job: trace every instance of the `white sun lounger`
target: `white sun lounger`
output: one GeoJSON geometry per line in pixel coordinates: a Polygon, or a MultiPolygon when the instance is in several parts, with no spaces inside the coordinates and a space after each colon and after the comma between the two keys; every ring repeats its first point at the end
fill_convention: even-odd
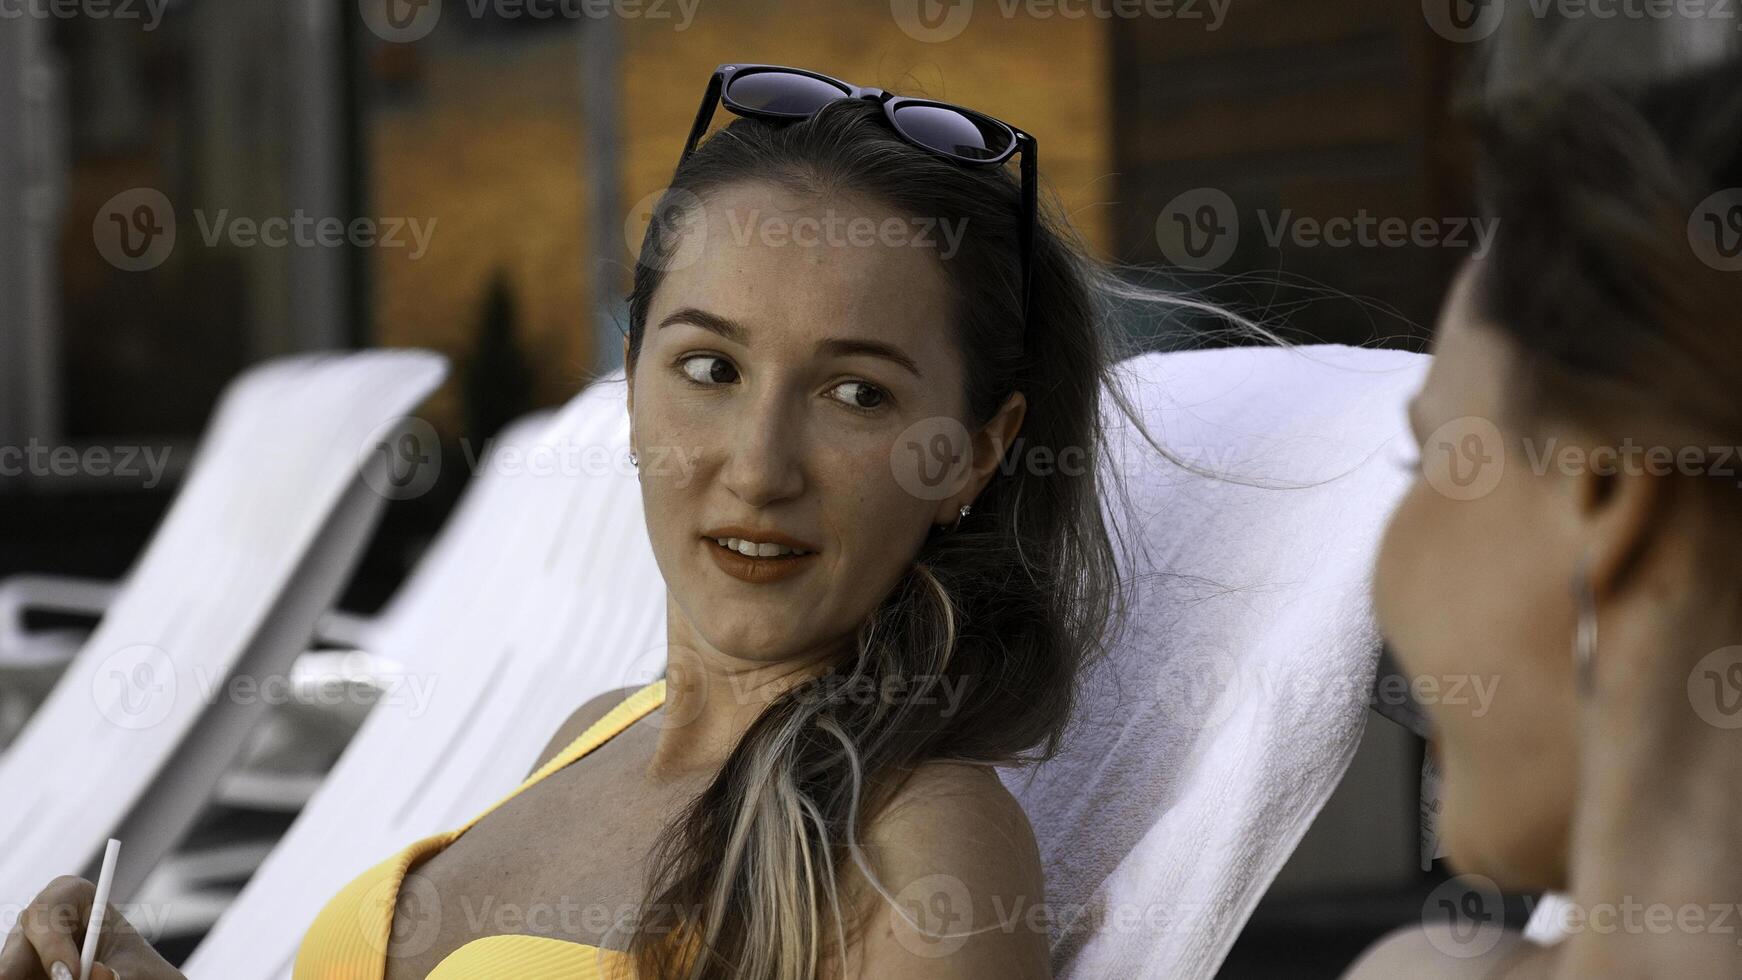
{"type": "Polygon", "coordinates": [[[380,699],[291,828],[182,969],[189,977],[237,979],[287,976],[301,937],[321,906],[359,871],[414,839],[458,824],[517,785],[558,726],[581,704],[604,691],[656,680],[664,666],[665,591],[646,537],[638,481],[626,458],[628,424],[621,370],[573,399],[518,459],[498,459],[486,477],[498,486],[471,516],[481,533],[462,535],[434,561],[422,562],[381,628],[364,631],[373,652],[403,664],[404,676],[380,699]]]}
{"type": "Polygon", "coordinates": [[[446,374],[446,359],[419,349],[286,356],[250,370],[226,388],[182,487],[147,547],[108,601],[102,621],[0,760],[0,842],[0,893],[10,902],[25,902],[58,874],[89,872],[107,836],[119,836],[126,844],[112,893],[124,901],[193,820],[215,780],[267,705],[228,686],[234,676],[262,677],[285,673],[347,577],[391,489],[384,443],[446,374]]]}
{"type": "MultiPolygon", "coordinates": [[[[406,582],[376,616],[330,614],[322,619],[322,642],[343,638],[349,649],[307,652],[298,658],[291,673],[292,692],[250,736],[244,757],[219,779],[212,801],[232,808],[297,815],[317,791],[335,759],[354,736],[376,701],[403,683],[407,665],[369,652],[405,628],[406,616],[429,611],[429,602],[450,599],[469,572],[467,559],[499,532],[499,522],[513,510],[512,481],[504,478],[508,460],[527,449],[553,420],[555,411],[539,411],[517,420],[481,448],[482,466],[406,582]]],[[[150,916],[158,939],[204,937],[278,841],[276,835],[179,850],[154,868],[133,901],[150,916]]],[[[404,655],[416,658],[417,650],[403,650],[404,655]]]]}

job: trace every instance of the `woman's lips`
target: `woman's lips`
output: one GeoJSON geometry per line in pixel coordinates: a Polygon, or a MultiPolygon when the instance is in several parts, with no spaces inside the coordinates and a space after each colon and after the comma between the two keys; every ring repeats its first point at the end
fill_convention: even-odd
{"type": "Polygon", "coordinates": [[[767,584],[784,580],[800,573],[811,567],[817,557],[816,551],[808,554],[751,558],[723,546],[709,538],[702,538],[702,544],[719,568],[727,574],[742,581],[754,584],[767,584]]]}

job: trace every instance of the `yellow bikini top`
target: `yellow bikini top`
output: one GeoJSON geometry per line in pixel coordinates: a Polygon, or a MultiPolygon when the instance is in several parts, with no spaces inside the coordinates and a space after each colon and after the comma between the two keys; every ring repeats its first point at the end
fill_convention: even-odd
{"type": "MultiPolygon", "coordinates": [[[[559,769],[584,756],[663,703],[666,683],[661,679],[635,692],[583,732],[514,790],[456,830],[425,837],[362,873],[333,897],[319,913],[304,936],[293,967],[293,980],[383,980],[399,889],[406,873],[420,861],[441,851],[493,810],[559,769]]],[[[630,977],[627,957],[619,951],[539,936],[512,934],[481,937],[467,942],[440,961],[425,980],[560,980],[603,980],[630,977]]]]}

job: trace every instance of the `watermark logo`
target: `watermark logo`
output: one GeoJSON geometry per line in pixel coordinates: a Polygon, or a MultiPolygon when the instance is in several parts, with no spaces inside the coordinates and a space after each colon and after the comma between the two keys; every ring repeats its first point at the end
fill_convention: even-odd
{"type": "Polygon", "coordinates": [[[974,916],[971,895],[965,883],[954,875],[932,874],[917,879],[896,893],[895,902],[899,920],[894,929],[896,939],[909,953],[928,958],[942,957],[958,951],[972,934],[974,916]]]}
{"type": "Polygon", "coordinates": [[[434,884],[421,874],[414,872],[397,881],[390,876],[374,884],[359,901],[359,913],[366,922],[388,921],[391,927],[384,938],[374,930],[365,930],[367,941],[377,955],[396,957],[415,956],[429,950],[437,940],[442,918],[441,898],[434,884]]]}
{"type": "MultiPolygon", "coordinates": [[[[203,244],[210,249],[223,244],[235,248],[333,247],[384,248],[410,248],[409,259],[418,260],[427,252],[438,219],[359,217],[347,220],[334,216],[312,216],[299,209],[288,216],[271,216],[261,219],[232,215],[227,207],[211,212],[197,208],[192,212],[203,244]]],[[[123,271],[147,271],[164,263],[177,243],[177,215],[167,196],[157,189],[141,187],[119,193],[103,204],[93,220],[92,234],[97,251],[110,264],[123,271]]]]}
{"type": "Polygon", "coordinates": [[[1695,208],[1689,220],[1687,231],[1690,244],[1701,261],[1715,270],[1729,272],[1742,270],[1742,188],[1729,188],[1710,195],[1695,208]]]}
{"type": "Polygon", "coordinates": [[[1430,892],[1422,909],[1424,930],[1431,945],[1440,952],[1453,958],[1470,958],[1483,955],[1493,949],[1505,932],[1503,896],[1494,881],[1481,875],[1465,874],[1448,879],[1430,892]]]}
{"type": "Polygon", "coordinates": [[[272,216],[261,219],[243,216],[232,217],[227,207],[212,214],[198,208],[193,212],[206,247],[216,247],[221,241],[235,248],[269,247],[282,248],[293,245],[300,248],[350,246],[360,248],[409,248],[408,258],[414,261],[426,255],[438,219],[432,216],[426,221],[413,217],[358,217],[347,221],[335,216],[315,217],[297,208],[289,217],[272,216]]]}
{"type": "Polygon", "coordinates": [[[1422,0],[1422,10],[1429,27],[1442,38],[1455,43],[1472,43],[1484,40],[1495,32],[1505,14],[1505,0],[1422,0]]]}
{"type": "MultiPolygon", "coordinates": [[[[631,465],[621,441],[584,439],[575,433],[562,433],[554,437],[510,443],[495,435],[476,442],[466,436],[458,438],[458,464],[474,479],[553,479],[575,481],[615,478],[632,479],[654,477],[670,481],[677,487],[688,486],[694,476],[702,449],[675,445],[642,446],[638,465],[631,465]]],[[[433,426],[414,416],[386,420],[360,443],[359,462],[366,485],[389,501],[419,498],[433,487],[445,466],[452,460],[433,426]],[[379,454],[384,465],[369,466],[379,454]]],[[[7,447],[0,447],[0,476],[6,473],[7,447]]]]}
{"type": "Polygon", "coordinates": [[[1689,673],[1687,691],[1691,706],[1702,720],[1716,728],[1729,730],[1742,729],[1742,645],[1733,645],[1717,649],[1704,656],[1689,673]]]}
{"type": "Polygon", "coordinates": [[[698,260],[704,251],[707,235],[707,216],[697,195],[683,189],[661,189],[645,196],[632,207],[625,223],[625,237],[631,256],[657,270],[667,272],[688,267],[698,260]],[[643,244],[650,234],[658,248],[653,254],[643,255],[643,244]]]}
{"type": "Polygon", "coordinates": [[[173,251],[176,240],[176,214],[166,195],[154,188],[138,187],[115,194],[99,209],[93,221],[93,240],[100,255],[117,269],[129,272],[147,271],[161,265],[173,251]]]}
{"type": "MultiPolygon", "coordinates": [[[[673,30],[683,32],[693,23],[700,0],[465,0],[463,13],[475,20],[490,18],[506,21],[598,20],[612,18],[654,21],[674,21],[673,30]]],[[[442,0],[359,0],[359,8],[366,25],[380,38],[391,43],[409,43],[425,38],[440,20],[442,0]]]]}
{"type": "Polygon", "coordinates": [[[960,491],[965,484],[971,462],[971,437],[965,426],[957,419],[947,416],[935,416],[919,420],[902,431],[890,447],[890,465],[892,474],[898,485],[918,500],[937,501],[947,499],[960,491]]]}
{"type": "Polygon", "coordinates": [[[22,446],[0,445],[0,477],[28,476],[39,479],[76,477],[131,481],[136,480],[141,488],[152,489],[159,485],[168,467],[173,447],[140,445],[90,446],[50,445],[32,437],[22,446]]]}
{"type": "MultiPolygon", "coordinates": [[[[1292,208],[1277,211],[1261,210],[1256,212],[1265,243],[1272,249],[1361,248],[1458,248],[1480,259],[1490,250],[1498,227],[1497,220],[1465,217],[1403,217],[1372,214],[1363,207],[1351,215],[1337,215],[1321,218],[1297,214],[1292,208]]],[[[1201,270],[1217,270],[1233,256],[1240,239],[1242,218],[1230,196],[1218,188],[1203,187],[1183,192],[1168,203],[1157,217],[1154,235],[1163,253],[1174,265],[1201,270]]]]}
{"type": "Polygon", "coordinates": [[[1552,469],[1570,477],[1594,472],[1599,475],[1664,476],[1675,474],[1728,480],[1742,487],[1735,461],[1742,456],[1742,447],[1722,445],[1672,445],[1643,443],[1627,436],[1617,444],[1588,446],[1575,443],[1561,443],[1557,437],[1551,437],[1539,444],[1533,437],[1522,440],[1525,456],[1531,470],[1538,476],[1547,475],[1552,469]]]}
{"type": "MultiPolygon", "coordinates": [[[[683,728],[698,719],[708,699],[710,681],[706,671],[681,661],[668,660],[669,647],[662,643],[645,649],[627,659],[618,686],[638,690],[663,678],[665,682],[665,694],[662,706],[646,716],[643,723],[654,728],[683,728]]],[[[717,545],[705,542],[704,547],[717,545]]]]}
{"type": "Polygon", "coordinates": [[[417,498],[430,490],[439,476],[441,468],[440,440],[433,426],[422,418],[402,417],[388,420],[377,427],[363,443],[359,461],[365,484],[386,500],[403,500],[417,498]],[[379,457],[383,465],[370,465],[379,457]]]}
{"type": "Polygon", "coordinates": [[[1258,214],[1266,242],[1272,248],[1281,248],[1285,243],[1296,248],[1453,248],[1467,251],[1478,260],[1489,252],[1498,228],[1498,220],[1463,217],[1406,219],[1402,217],[1373,215],[1363,207],[1351,216],[1334,216],[1322,219],[1296,215],[1291,208],[1274,215],[1262,210],[1258,214]]]}
{"type": "Polygon", "coordinates": [[[973,0],[891,0],[890,4],[892,15],[899,28],[910,37],[922,43],[940,43],[954,39],[964,31],[972,18],[973,0]]]}
{"type": "Polygon", "coordinates": [[[1423,477],[1436,491],[1453,500],[1467,501],[1484,497],[1498,486],[1505,469],[1505,446],[1500,430],[1491,420],[1477,416],[1466,416],[1451,420],[1436,428],[1423,443],[1421,466],[1423,477]]]}
{"type": "Polygon", "coordinates": [[[134,644],[115,651],[104,658],[91,677],[91,694],[100,714],[111,723],[127,730],[144,730],[160,724],[168,717],[176,702],[178,691],[177,675],[174,663],[166,651],[150,644],[134,644]]]}
{"type": "Polygon", "coordinates": [[[693,22],[700,0],[565,0],[466,0],[469,15],[476,19],[482,19],[487,11],[500,20],[570,20],[615,18],[654,21],[675,20],[673,31],[685,31],[693,22]]]}
{"type": "Polygon", "coordinates": [[[1202,731],[1214,731],[1226,724],[1240,705],[1258,699],[1268,700],[1261,680],[1249,676],[1236,653],[1224,649],[1194,648],[1166,666],[1157,676],[1158,692],[1165,702],[1178,705],[1184,715],[1198,720],[1202,731]]]}
{"type": "Polygon", "coordinates": [[[1735,0],[1510,0],[1423,0],[1422,9],[1429,26],[1442,37],[1455,43],[1471,43],[1483,41],[1492,36],[1511,11],[1537,20],[1563,23],[1585,20],[1608,21],[1736,21],[1735,0]]]}
{"type": "MultiPolygon", "coordinates": [[[[1218,30],[1225,21],[1233,0],[993,0],[997,15],[1007,21],[1020,16],[1036,20],[1120,20],[1153,19],[1201,25],[1208,33],[1218,30]]],[[[973,14],[974,0],[891,0],[891,12],[899,27],[910,37],[923,43],[938,43],[954,39],[965,30],[973,14]]]]}
{"type": "Polygon", "coordinates": [[[1156,221],[1155,235],[1163,254],[1175,265],[1191,269],[1215,270],[1231,259],[1238,244],[1240,231],[1239,215],[1232,198],[1225,192],[1216,188],[1202,187],[1180,193],[1165,206],[1156,221]]]}
{"type": "Polygon", "coordinates": [[[1631,895],[1622,895],[1620,902],[1604,902],[1586,906],[1567,900],[1558,901],[1550,909],[1549,921],[1564,935],[1592,934],[1599,935],[1667,935],[1671,934],[1736,936],[1736,922],[1742,919],[1742,907],[1734,903],[1685,903],[1643,902],[1631,895]]]}
{"type": "Polygon", "coordinates": [[[358,0],[360,13],[367,27],[382,40],[392,43],[411,43],[426,37],[435,27],[440,18],[443,0],[358,0]]]}
{"type": "Polygon", "coordinates": [[[657,728],[679,728],[689,725],[698,719],[707,700],[709,680],[706,670],[681,662],[667,662],[664,673],[665,695],[662,709],[651,716],[650,723],[657,728]]]}
{"type": "Polygon", "coordinates": [[[727,214],[731,237],[739,247],[758,242],[765,245],[811,247],[821,246],[867,248],[877,246],[896,248],[915,247],[937,250],[941,259],[947,260],[955,256],[966,234],[968,218],[952,219],[921,216],[907,218],[892,216],[879,220],[863,214],[842,214],[829,207],[822,215],[801,214],[794,216],[779,212],[764,215],[759,207],[744,212],[734,209],[727,214]]]}
{"type": "Polygon", "coordinates": [[[78,19],[124,21],[142,21],[141,31],[154,31],[160,23],[170,0],[0,0],[0,22],[24,18],[69,20],[78,19]]]}

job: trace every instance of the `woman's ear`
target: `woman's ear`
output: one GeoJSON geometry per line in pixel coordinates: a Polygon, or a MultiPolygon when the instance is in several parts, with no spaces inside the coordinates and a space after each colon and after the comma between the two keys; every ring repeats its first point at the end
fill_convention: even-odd
{"type": "Polygon", "coordinates": [[[1670,519],[1676,481],[1670,469],[1645,465],[1644,454],[1633,450],[1630,455],[1596,440],[1585,440],[1587,464],[1572,479],[1571,492],[1579,539],[1585,543],[1586,567],[1592,589],[1602,595],[1626,588],[1652,546],[1670,540],[1660,533],[1670,519]]]}
{"type": "Polygon", "coordinates": [[[961,492],[943,501],[933,523],[949,525],[957,520],[960,506],[977,499],[996,471],[1007,449],[1015,440],[1026,414],[1026,398],[1020,391],[1013,391],[998,410],[979,431],[971,435],[971,463],[961,492]]]}

